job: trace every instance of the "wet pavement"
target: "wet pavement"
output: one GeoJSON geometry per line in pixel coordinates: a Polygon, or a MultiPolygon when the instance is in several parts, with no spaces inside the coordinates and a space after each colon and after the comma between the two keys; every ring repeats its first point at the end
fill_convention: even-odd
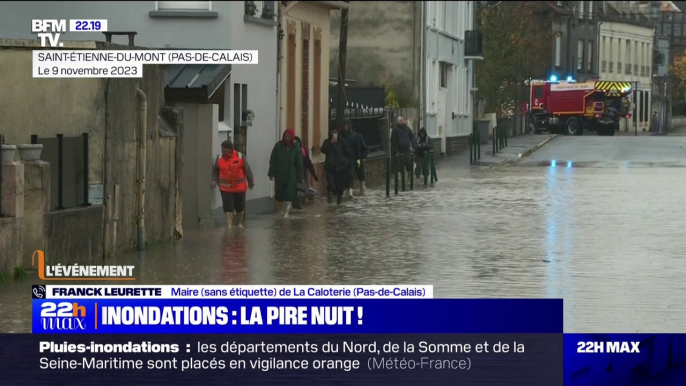
{"type": "MultiPolygon", "coordinates": [[[[184,241],[151,247],[144,254],[132,253],[114,258],[113,264],[134,263],[139,284],[433,284],[435,297],[484,298],[565,298],[565,332],[685,332],[686,305],[681,300],[686,292],[686,259],[683,252],[686,209],[682,192],[686,187],[686,168],[662,167],[664,161],[682,163],[686,156],[678,141],[654,142],[655,137],[630,138],[608,137],[561,137],[514,165],[496,169],[455,167],[450,158],[438,165],[438,185],[386,198],[383,186],[336,208],[320,201],[286,219],[265,216],[248,218],[248,229],[227,234],[224,229],[201,232],[187,232],[184,241]],[[575,155],[575,159],[600,161],[614,166],[596,168],[558,162],[551,168],[549,159],[564,160],[566,154],[575,155]],[[654,165],[640,164],[653,156],[654,165]],[[653,149],[649,158],[644,149],[653,149]]],[[[30,286],[37,281],[34,273],[29,280],[0,284],[0,332],[30,332],[30,286]]]]}

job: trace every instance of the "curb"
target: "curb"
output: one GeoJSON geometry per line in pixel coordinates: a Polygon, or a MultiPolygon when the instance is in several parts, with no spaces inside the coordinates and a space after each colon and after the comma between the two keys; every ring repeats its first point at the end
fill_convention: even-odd
{"type": "Polygon", "coordinates": [[[507,164],[514,163],[518,162],[520,159],[529,155],[542,147],[546,145],[553,140],[559,136],[556,134],[550,137],[531,147],[523,152],[518,154],[516,158],[508,159],[490,167],[490,169],[494,169],[498,167],[503,166],[507,164]]]}

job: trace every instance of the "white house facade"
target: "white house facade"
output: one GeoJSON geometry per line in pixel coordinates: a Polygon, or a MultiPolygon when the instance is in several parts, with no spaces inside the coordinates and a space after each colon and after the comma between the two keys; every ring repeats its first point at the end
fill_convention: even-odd
{"type": "Polygon", "coordinates": [[[449,154],[464,143],[472,131],[474,114],[474,57],[466,56],[466,43],[471,37],[470,32],[474,30],[475,2],[424,1],[425,18],[423,31],[424,35],[422,52],[424,71],[422,91],[424,126],[430,136],[440,141],[440,151],[449,154]]]}
{"type": "MultiPolygon", "coordinates": [[[[93,1],[29,2],[14,1],[0,3],[0,38],[36,39],[30,28],[32,19],[107,19],[109,31],[123,31],[136,32],[134,46],[167,49],[258,50],[258,64],[233,65],[229,68],[210,70],[212,66],[188,65],[178,71],[177,81],[171,80],[179,98],[175,100],[167,99],[167,104],[183,107],[185,116],[185,134],[199,137],[185,143],[183,179],[188,185],[184,189],[184,226],[211,222],[213,211],[215,219],[223,219],[219,192],[211,190],[211,167],[215,157],[220,153],[220,143],[230,137],[236,142],[240,142],[255,175],[255,188],[247,194],[248,213],[254,214],[271,210],[271,185],[267,176],[269,156],[278,134],[277,103],[277,7],[274,1],[235,2],[221,1],[171,1],[97,2],[93,1]],[[194,92],[203,78],[206,82],[205,87],[212,87],[211,96],[190,101],[182,99],[184,91],[194,92]],[[250,126],[241,128],[241,115],[244,110],[253,110],[254,116],[250,126]],[[208,76],[209,71],[217,71],[216,76],[208,76]],[[247,130],[247,140],[240,135],[247,130]]],[[[77,40],[105,41],[105,35],[98,32],[87,33],[67,32],[60,36],[60,41],[77,40]]],[[[128,44],[127,36],[114,36],[111,43],[128,44]]]]}
{"type": "Polygon", "coordinates": [[[654,35],[654,29],[629,23],[603,21],[600,26],[600,80],[630,82],[634,83],[633,110],[631,120],[623,120],[620,124],[620,131],[632,131],[636,129],[640,131],[649,129],[651,120],[652,90],[652,62],[654,35]]]}

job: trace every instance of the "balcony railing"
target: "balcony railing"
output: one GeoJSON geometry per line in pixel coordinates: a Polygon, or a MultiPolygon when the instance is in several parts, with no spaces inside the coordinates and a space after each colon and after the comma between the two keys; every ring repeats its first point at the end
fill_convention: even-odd
{"type": "Polygon", "coordinates": [[[469,31],[465,31],[465,54],[464,52],[466,58],[473,57],[483,57],[483,37],[480,31],[471,30],[469,31]]]}
{"type": "Polygon", "coordinates": [[[614,72],[614,63],[615,62],[611,61],[609,63],[609,71],[607,72],[612,73],[614,72]]]}
{"type": "Polygon", "coordinates": [[[618,62],[617,68],[617,72],[618,74],[622,74],[622,62],[618,62]]]}
{"type": "Polygon", "coordinates": [[[636,63],[634,66],[634,73],[635,75],[639,75],[639,67],[636,63]]]}
{"type": "Polygon", "coordinates": [[[607,72],[607,62],[608,61],[604,60],[603,59],[602,64],[601,72],[607,72]]]}

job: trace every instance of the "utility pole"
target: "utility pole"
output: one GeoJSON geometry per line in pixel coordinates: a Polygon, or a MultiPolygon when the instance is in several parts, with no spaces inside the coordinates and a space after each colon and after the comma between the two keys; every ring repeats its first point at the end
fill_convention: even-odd
{"type": "Polygon", "coordinates": [[[337,125],[336,130],[342,128],[344,120],[344,116],[346,103],[345,90],[344,91],[345,83],[346,53],[347,49],[348,8],[344,8],[341,13],[341,23],[339,47],[339,62],[338,81],[337,100],[336,119],[337,125]]]}
{"type": "Polygon", "coordinates": [[[634,123],[634,137],[638,137],[638,122],[637,124],[638,119],[636,116],[640,108],[637,106],[638,102],[638,82],[634,82],[634,88],[633,92],[634,96],[634,109],[633,114],[634,112],[633,118],[632,116],[634,123]]]}
{"type": "Polygon", "coordinates": [[[665,72],[664,76],[663,95],[663,120],[662,118],[663,124],[662,123],[663,130],[663,134],[667,136],[668,128],[668,112],[667,108],[668,102],[667,98],[668,80],[668,72],[665,72]]]}

